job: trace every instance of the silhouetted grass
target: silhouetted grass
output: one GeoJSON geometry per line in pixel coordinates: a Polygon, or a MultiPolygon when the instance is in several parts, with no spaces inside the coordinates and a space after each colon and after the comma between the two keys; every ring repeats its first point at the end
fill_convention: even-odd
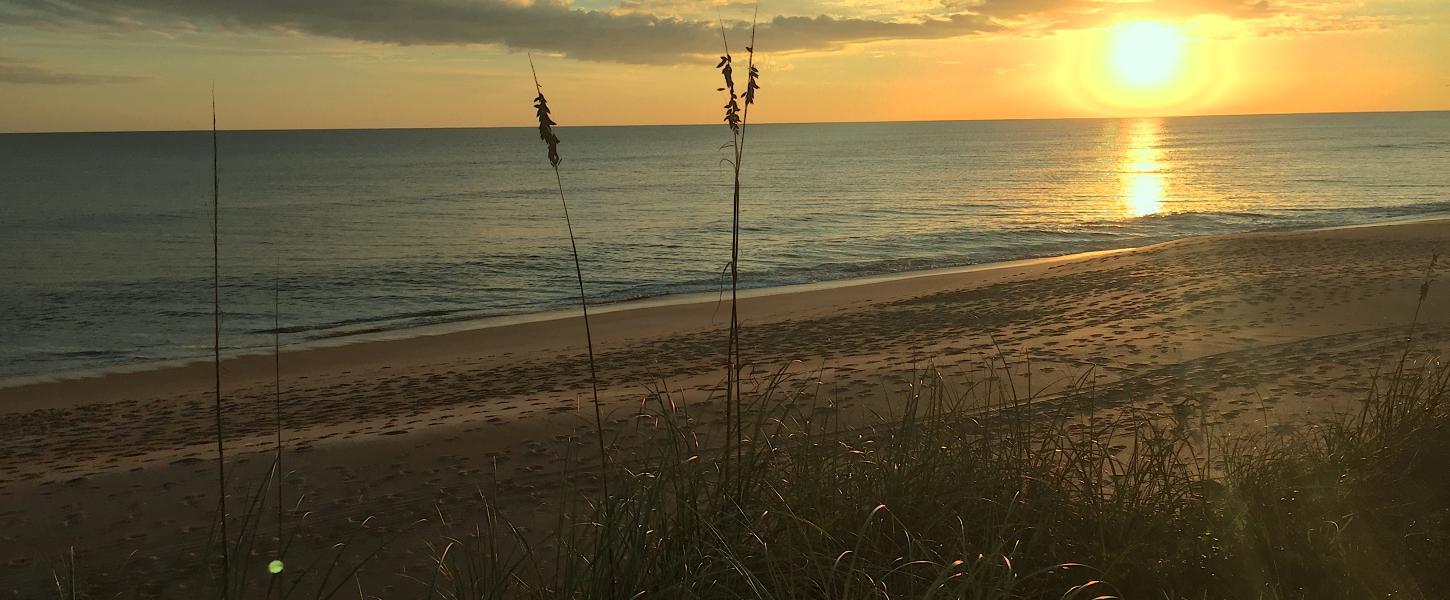
{"type": "MultiPolygon", "coordinates": [[[[599,396],[597,370],[586,293],[577,243],[574,234],[559,170],[561,158],[558,152],[559,139],[553,131],[555,124],[530,55],[530,65],[537,93],[534,103],[541,141],[546,143],[549,163],[554,173],[571,246],[571,251],[575,268],[581,309],[586,336],[586,343],[598,449],[602,466],[600,473],[602,493],[601,503],[607,508],[610,504],[610,487],[609,482],[610,458],[607,450],[601,404],[599,396]]],[[[614,564],[613,555],[609,553],[612,547],[605,545],[607,564],[614,564]]],[[[614,574],[606,573],[609,581],[613,582],[614,574]]]]}
{"type": "Polygon", "coordinates": [[[1204,598],[1282,598],[1443,597],[1450,561],[1450,486],[1439,473],[1450,460],[1450,370],[1425,367],[1394,372],[1349,421],[1289,437],[1268,433],[1218,440],[1211,431],[1184,432],[1133,416],[1087,419],[1080,409],[1094,400],[1085,390],[1055,401],[1016,397],[1010,384],[996,375],[959,392],[931,372],[922,373],[891,413],[858,428],[838,421],[831,401],[811,378],[781,373],[765,382],[748,409],[754,417],[737,480],[723,479],[711,444],[727,443],[698,426],[688,413],[661,397],[651,414],[658,422],[655,440],[618,482],[608,515],[597,505],[562,518],[558,555],[542,556],[494,510],[471,543],[457,542],[440,558],[443,598],[544,597],[793,598],[1204,598]],[[612,544],[619,581],[615,592],[597,587],[598,544],[612,544]]]}
{"type": "Polygon", "coordinates": [[[215,89],[212,93],[212,188],[213,194],[212,211],[213,307],[214,361],[214,404],[217,458],[218,486],[218,508],[221,543],[222,591],[224,598],[231,578],[230,567],[231,562],[227,548],[229,539],[227,526],[226,475],[221,377],[220,338],[221,319],[220,298],[219,191],[219,157],[215,89]]]}
{"type": "MultiPolygon", "coordinates": [[[[530,58],[531,73],[533,72],[537,95],[534,101],[541,139],[546,143],[548,160],[554,172],[570,242],[586,336],[586,346],[590,371],[590,379],[597,436],[601,461],[607,465],[608,461],[598,387],[597,370],[592,339],[592,330],[589,319],[588,305],[577,244],[574,234],[559,170],[561,158],[558,152],[559,139],[553,131],[553,127],[558,124],[552,120],[550,110],[530,58]]],[[[606,496],[608,492],[607,474],[603,484],[606,496]]]]}
{"type": "MultiPolygon", "coordinates": [[[[956,387],[932,371],[921,372],[873,418],[845,418],[829,388],[811,373],[782,370],[747,387],[747,433],[733,477],[723,478],[719,447],[733,442],[666,389],[652,392],[646,444],[611,463],[615,487],[602,499],[566,485],[556,526],[547,530],[520,530],[490,501],[477,522],[456,523],[459,534],[436,538],[427,577],[396,577],[401,597],[440,598],[1244,598],[1441,598],[1450,585],[1450,425],[1450,366],[1432,362],[1412,363],[1407,349],[1398,362],[1371,383],[1360,410],[1339,420],[1293,433],[1190,431],[1135,414],[1120,403],[1110,412],[1088,387],[1051,397],[1020,396],[1003,369],[956,387]]],[[[286,598],[353,597],[361,572],[376,583],[398,566],[368,562],[389,540],[369,532],[365,519],[355,534],[295,569],[288,559],[286,598]]],[[[254,489],[230,547],[232,582],[196,597],[268,598],[281,582],[261,579],[263,561],[256,559],[272,474],[254,489]]],[[[58,598],[86,597],[76,578],[85,566],[62,562],[55,578],[58,598]]],[[[285,557],[305,515],[280,546],[285,557]]]]}
{"type": "Polygon", "coordinates": [[[268,573],[274,576],[269,578],[268,597],[272,586],[277,586],[279,596],[286,594],[285,580],[278,576],[285,570],[284,556],[286,552],[285,544],[286,536],[285,479],[286,473],[283,461],[283,420],[282,409],[283,397],[281,381],[280,322],[280,267],[277,277],[274,281],[273,333],[274,402],[274,421],[275,437],[273,474],[276,482],[276,547],[273,561],[268,566],[268,573]]]}
{"type": "Polygon", "coordinates": [[[639,454],[621,463],[611,504],[566,507],[547,555],[535,551],[538,536],[521,534],[494,508],[476,535],[455,542],[438,560],[443,598],[1246,598],[1442,598],[1450,588],[1450,482],[1442,475],[1450,460],[1450,368],[1434,360],[1413,365],[1408,342],[1395,365],[1371,381],[1359,412],[1297,433],[1189,431],[1133,412],[1129,403],[1104,412],[1090,387],[1049,398],[1020,395],[1003,368],[960,390],[931,371],[918,374],[904,396],[864,423],[844,422],[828,390],[817,378],[783,370],[760,382],[745,413],[753,417],[732,476],[721,476],[729,456],[708,460],[736,440],[700,423],[681,399],[656,389],[648,415],[655,435],[639,454]],[[594,570],[613,568],[617,586],[600,588],[594,570]],[[609,545],[617,563],[601,566],[599,545],[609,545]]]}
{"type": "Polygon", "coordinates": [[[746,46],[747,56],[747,82],[744,94],[737,94],[732,56],[723,22],[721,24],[721,34],[724,53],[716,67],[721,73],[724,85],[716,90],[728,93],[728,99],[724,107],[724,121],[731,131],[732,140],[724,146],[733,150],[733,158],[726,160],[733,170],[730,274],[731,278],[731,311],[727,352],[726,402],[727,440],[732,442],[725,444],[721,475],[728,478],[730,473],[730,452],[733,447],[736,453],[735,462],[741,462],[741,445],[743,441],[743,417],[741,413],[740,384],[741,360],[739,342],[740,330],[738,308],[740,205],[741,169],[744,155],[749,109],[754,104],[758,85],[759,70],[753,64],[756,26],[753,18],[751,28],[750,45],[746,46]]]}

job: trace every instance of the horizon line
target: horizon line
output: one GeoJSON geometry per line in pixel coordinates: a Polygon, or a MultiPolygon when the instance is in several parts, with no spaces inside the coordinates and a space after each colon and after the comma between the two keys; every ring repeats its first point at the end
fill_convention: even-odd
{"type": "MultiPolygon", "coordinates": [[[[1450,112],[1450,107],[1431,109],[1398,109],[1359,111],[1309,111],[1287,112],[1186,114],[1127,116],[1022,117],[939,119],[896,119],[845,121],[772,121],[756,123],[752,125],[812,125],[922,123],[1052,121],[1171,119],[1238,117],[1338,115],[1361,114],[1401,114],[1450,112]]],[[[262,128],[220,129],[225,132],[292,132],[446,130],[499,129],[533,129],[534,125],[477,125],[473,126],[417,126],[262,128]]],[[[204,129],[77,130],[27,131],[0,131],[0,135],[112,134],[121,133],[191,133],[212,131],[208,128],[204,129]]],[[[640,124],[614,123],[559,126],[565,128],[662,127],[683,127],[716,126],[721,124],[712,123],[660,123],[640,124]]]]}

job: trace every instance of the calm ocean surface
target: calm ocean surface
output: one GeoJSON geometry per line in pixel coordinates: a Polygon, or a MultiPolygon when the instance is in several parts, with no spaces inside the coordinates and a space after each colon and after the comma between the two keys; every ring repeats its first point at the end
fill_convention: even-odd
{"type": "MultiPolygon", "coordinates": [[[[764,287],[1139,245],[1193,235],[1353,224],[1450,211],[1450,112],[1431,113],[753,126],[749,131],[743,197],[743,285],[764,287]]],[[[271,347],[273,285],[279,287],[285,345],[570,307],[573,272],[552,173],[534,129],[223,132],[220,138],[224,345],[232,352],[271,347]]],[[[0,379],[207,356],[211,345],[210,133],[0,135],[0,379]]],[[[729,252],[730,178],[719,146],[729,138],[724,126],[561,127],[564,177],[592,301],[600,303],[718,289],[729,252]]]]}

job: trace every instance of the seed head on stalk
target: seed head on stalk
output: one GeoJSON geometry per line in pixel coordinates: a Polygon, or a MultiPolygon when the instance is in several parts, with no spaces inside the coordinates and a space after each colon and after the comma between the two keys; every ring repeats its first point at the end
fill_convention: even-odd
{"type": "MultiPolygon", "coordinates": [[[[610,496],[609,472],[611,468],[606,442],[598,383],[597,366],[592,338],[589,310],[577,241],[575,237],[559,170],[561,159],[558,152],[559,138],[552,132],[555,125],[534,66],[531,55],[529,59],[537,94],[534,103],[539,124],[539,136],[547,145],[549,162],[555,173],[561,205],[566,224],[575,271],[584,328],[595,421],[595,430],[601,462],[600,476],[605,523],[613,523],[611,516],[613,501],[610,496]]],[[[616,563],[613,545],[609,538],[609,530],[605,528],[602,543],[608,564],[609,589],[611,598],[616,582],[616,563]]]]}
{"type": "Polygon", "coordinates": [[[538,79],[531,57],[530,64],[534,79],[537,95],[534,101],[534,105],[539,123],[539,133],[541,140],[546,143],[548,160],[553,168],[557,169],[561,162],[561,158],[558,152],[559,138],[553,133],[553,126],[558,124],[552,120],[547,102],[538,79]]]}

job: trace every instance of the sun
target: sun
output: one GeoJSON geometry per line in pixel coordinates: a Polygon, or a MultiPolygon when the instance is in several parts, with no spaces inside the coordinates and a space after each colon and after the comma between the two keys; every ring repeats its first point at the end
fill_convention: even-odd
{"type": "Polygon", "coordinates": [[[1137,89],[1147,89],[1163,87],[1171,84],[1182,77],[1186,40],[1184,34],[1175,26],[1163,22],[1144,21],[1118,24],[1110,29],[1106,59],[1112,75],[1121,86],[1137,89]]]}
{"type": "Polygon", "coordinates": [[[1064,36],[1061,46],[1064,58],[1059,71],[1065,98],[1093,112],[1124,116],[1142,116],[1186,110],[1214,101],[1233,81],[1234,75],[1223,57],[1223,36],[1217,21],[1204,18],[1179,22],[1156,20],[1132,20],[1064,36]]]}

